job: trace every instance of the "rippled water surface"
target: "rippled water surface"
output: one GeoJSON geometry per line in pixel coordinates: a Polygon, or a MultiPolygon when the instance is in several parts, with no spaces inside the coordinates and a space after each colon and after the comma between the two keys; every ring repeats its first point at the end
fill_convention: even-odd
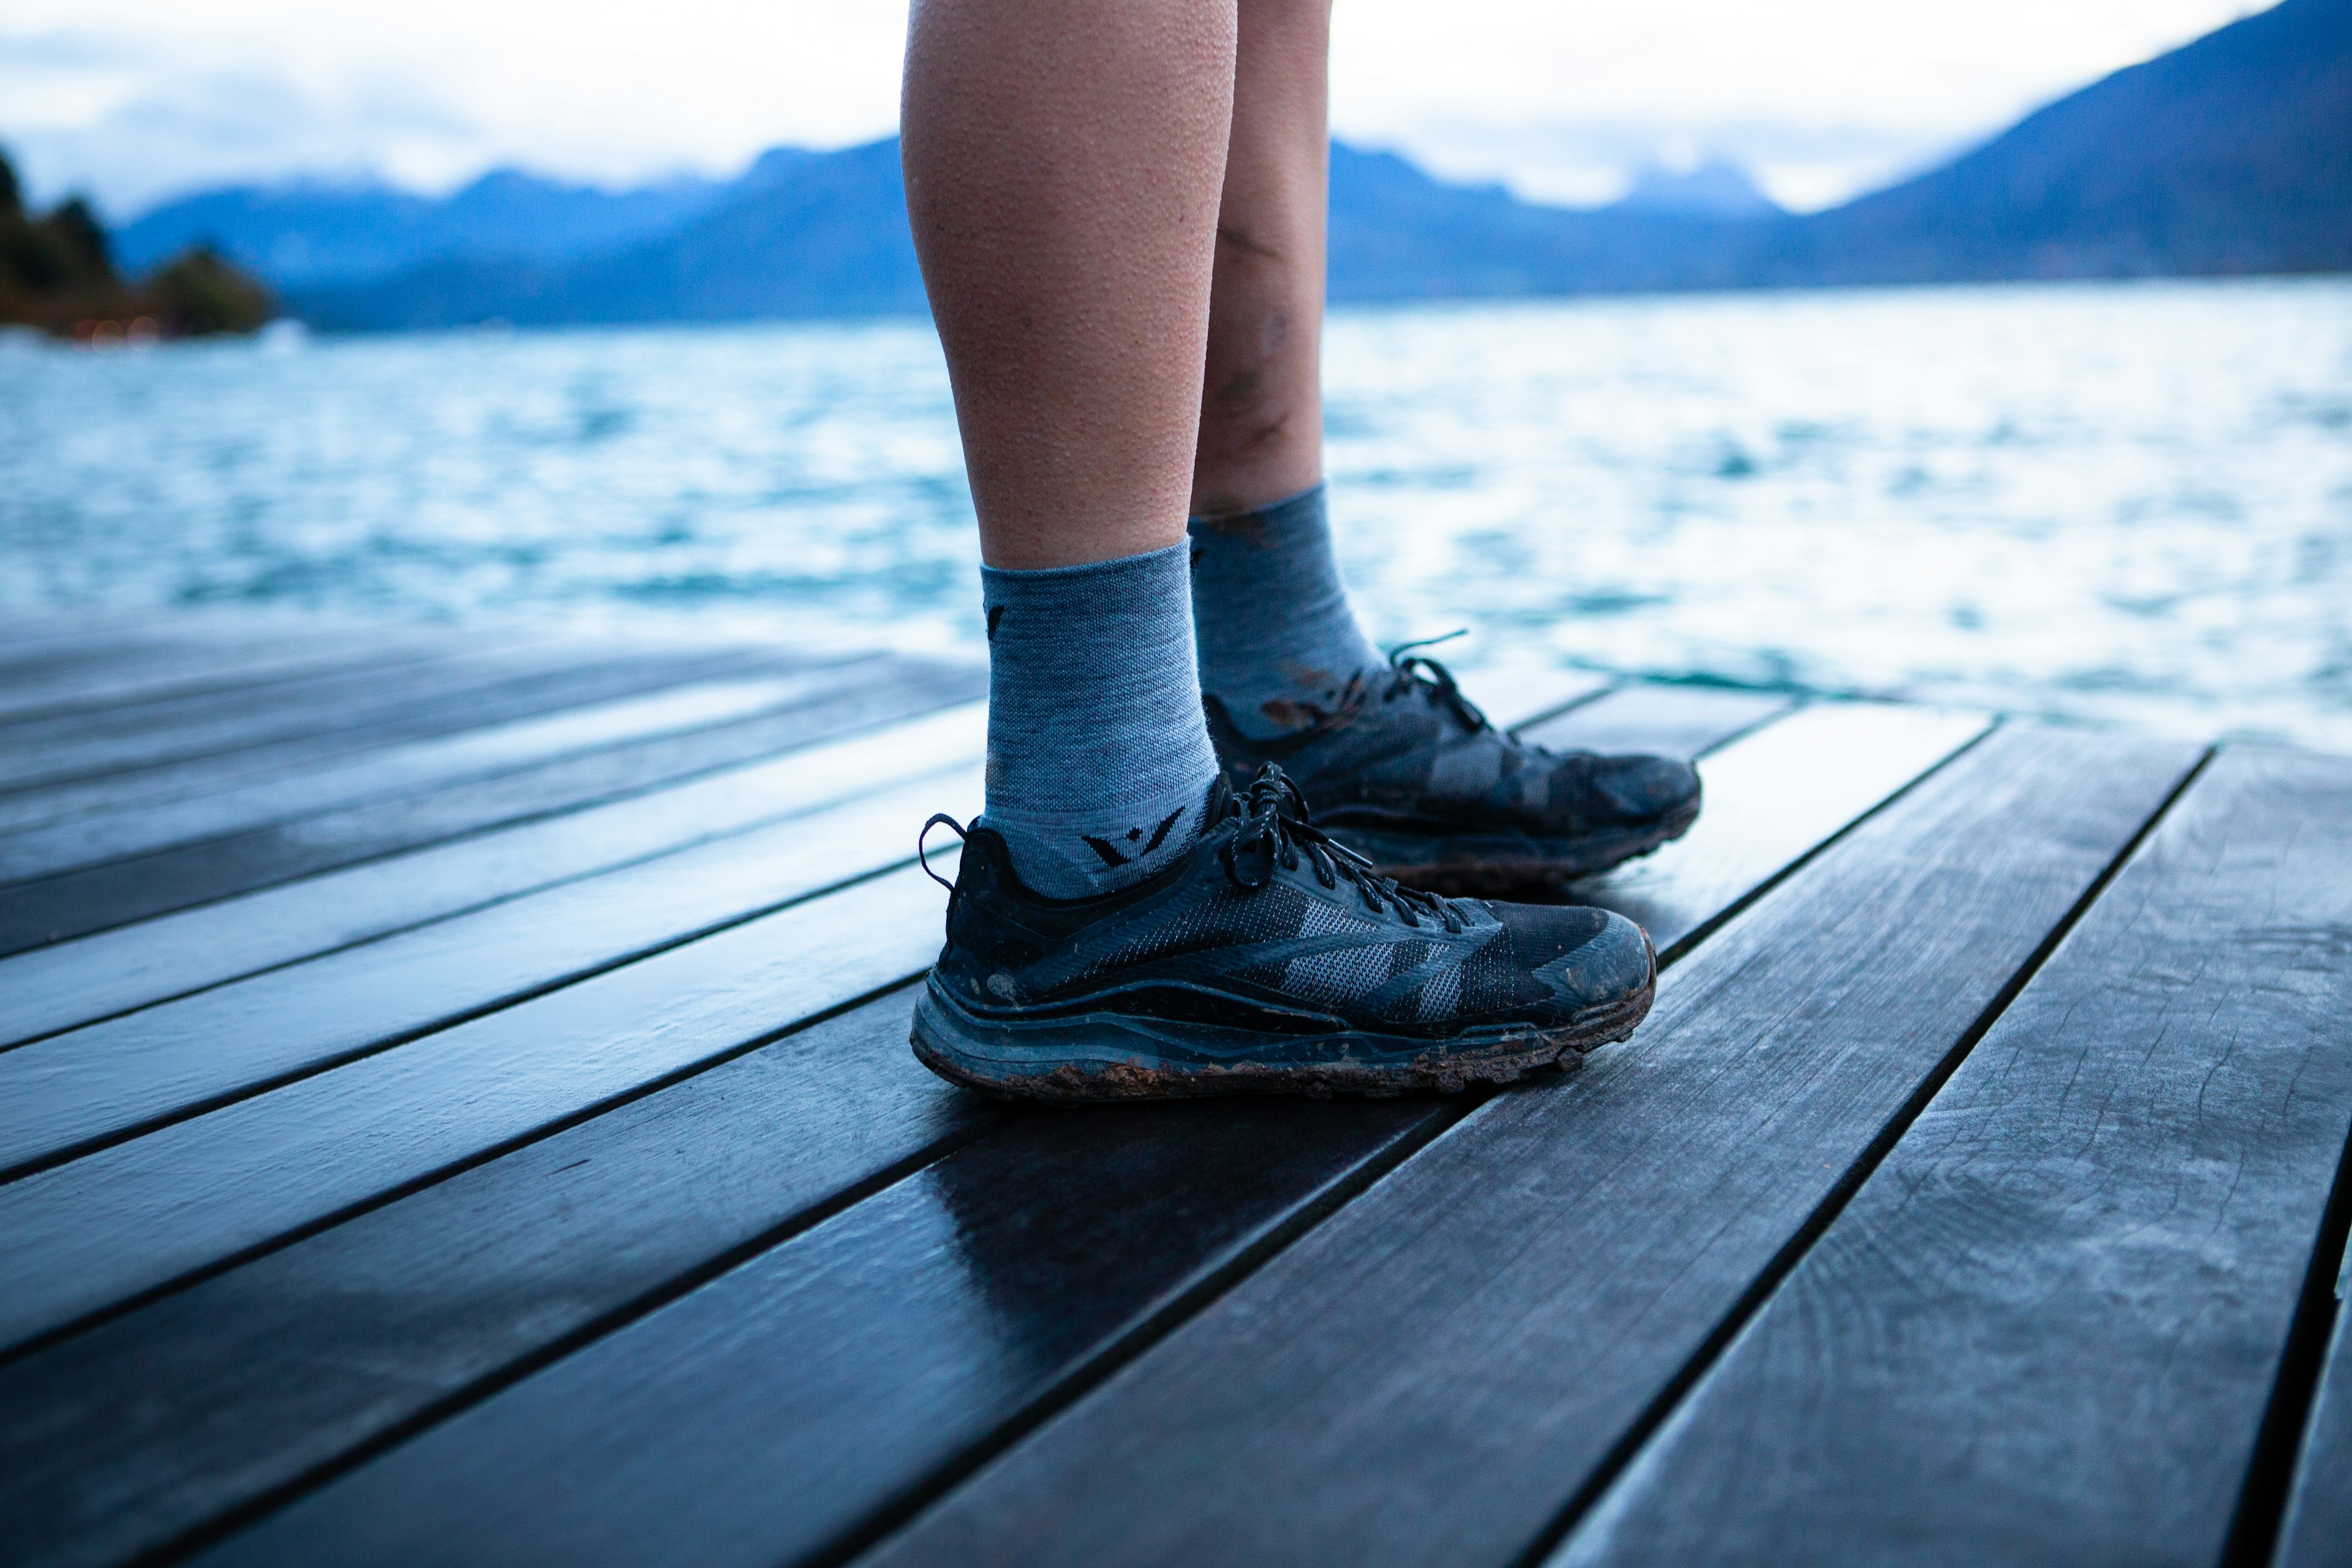
{"type": "MultiPolygon", "coordinates": [[[[1717,679],[1880,692],[2132,722],[2191,734],[2252,731],[2352,750],[2352,280],[1731,296],[1430,308],[1336,317],[1327,352],[1334,501],[1349,575],[1375,636],[1392,640],[1466,626],[1465,666],[1538,650],[1564,662],[1717,679]]],[[[397,338],[186,346],[104,356],[16,344],[0,351],[0,605],[262,602],[386,614],[757,626],[796,637],[979,649],[974,539],[942,366],[927,326],[889,323],[397,338]]]]}

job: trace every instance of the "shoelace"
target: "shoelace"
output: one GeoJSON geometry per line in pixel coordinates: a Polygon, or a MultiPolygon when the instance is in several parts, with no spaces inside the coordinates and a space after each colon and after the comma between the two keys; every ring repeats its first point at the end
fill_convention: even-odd
{"type": "Polygon", "coordinates": [[[1248,890],[1265,886],[1276,865],[1294,871],[1305,857],[1323,887],[1335,889],[1342,880],[1354,886],[1375,915],[1391,908],[1410,926],[1419,928],[1423,914],[1440,919],[1447,931],[1458,933],[1466,926],[1450,900],[1400,886],[1393,879],[1378,876],[1369,859],[1338,843],[1312,824],[1297,787],[1272,763],[1263,764],[1246,790],[1232,796],[1227,809],[1240,817],[1241,828],[1220,850],[1220,858],[1233,885],[1248,890]]]}
{"type": "MultiPolygon", "coordinates": [[[[1391,650],[1389,657],[1393,677],[1382,699],[1390,701],[1413,691],[1425,692],[1431,700],[1445,707],[1473,734],[1491,727],[1487,717],[1462,693],[1455,679],[1444,665],[1433,658],[1413,654],[1412,650],[1442,643],[1465,634],[1460,630],[1440,637],[1404,643],[1391,650]]],[[[1504,737],[1516,745],[1516,737],[1504,737]]]]}

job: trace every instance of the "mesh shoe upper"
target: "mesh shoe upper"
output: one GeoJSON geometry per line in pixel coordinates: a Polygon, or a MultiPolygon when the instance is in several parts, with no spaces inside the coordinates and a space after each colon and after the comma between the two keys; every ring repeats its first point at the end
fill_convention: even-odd
{"type": "Polygon", "coordinates": [[[1486,1026],[1562,1026],[1595,1007],[1618,1004],[1649,982],[1647,942],[1633,923],[1597,909],[1535,907],[1446,899],[1401,889],[1314,828],[1289,784],[1269,768],[1239,795],[1222,784],[1212,794],[1210,824],[1185,859],[1140,886],[1077,901],[1044,900],[1021,885],[1000,840],[983,827],[971,834],[950,908],[948,942],[934,979],[976,1014],[1034,1017],[1111,1008],[1128,1015],[1227,1024],[1286,1034],[1354,1029],[1440,1038],[1486,1026]]]}
{"type": "Polygon", "coordinates": [[[1297,782],[1327,827],[1358,825],[1419,826],[1435,833],[1516,830],[1538,838],[1569,839],[1609,829],[1653,823],[1693,809],[1701,793],[1696,771],[1683,761],[1643,755],[1610,756],[1578,751],[1559,753],[1520,742],[1491,725],[1464,696],[1442,664],[1400,652],[1386,680],[1353,685],[1338,709],[1304,730],[1262,742],[1243,734],[1213,696],[1204,700],[1211,734],[1229,778],[1239,787],[1263,763],[1275,763],[1297,782]]]}

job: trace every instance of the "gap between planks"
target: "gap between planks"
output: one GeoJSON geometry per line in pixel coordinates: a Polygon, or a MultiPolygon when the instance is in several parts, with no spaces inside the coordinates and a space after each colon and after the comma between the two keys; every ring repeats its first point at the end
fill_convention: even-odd
{"type": "MultiPolygon", "coordinates": [[[[1916,766],[1930,765],[1934,759],[1976,733],[1981,721],[1958,721],[1948,720],[1942,721],[1941,745],[1925,756],[1916,766]]],[[[1816,814],[1826,813],[1830,808],[1822,801],[1822,795],[1834,794],[1841,785],[1835,777],[1800,782],[1798,788],[1808,781],[1816,786],[1809,792],[1812,798],[1811,808],[1816,814]]],[[[1434,1113],[1421,1106],[1379,1108],[1376,1113],[1371,1108],[1353,1107],[1369,1114],[1401,1115],[1417,1119],[1426,1119],[1434,1113]]],[[[1907,727],[1914,725],[1918,717],[1891,710],[1884,714],[1893,724],[1893,734],[1882,734],[1881,739],[1900,740],[1907,727]]],[[[1925,748],[1929,739],[1922,724],[1914,729],[1913,745],[1925,748]]],[[[1244,1117],[1249,1114],[1246,1108],[1222,1108],[1222,1114],[1229,1121],[1244,1117]]],[[[1815,833],[1834,833],[1846,820],[1841,816],[1829,822],[1815,833]]],[[[1785,849],[1771,856],[1773,868],[1790,857],[1785,849]]],[[[1254,1152],[1263,1148],[1263,1141],[1254,1141],[1249,1147],[1260,1164],[1264,1160],[1254,1152]]],[[[1783,820],[1780,830],[1788,835],[1799,831],[1795,826],[1783,820]]],[[[1864,800],[1857,809],[1865,810],[1877,800],[1874,795],[1864,800]]],[[[1904,781],[1899,778],[1879,787],[1880,794],[1904,781]]],[[[1814,747],[1812,751],[1818,767],[1823,759],[1820,747],[1814,747]]],[[[1844,787],[1860,787],[1849,773],[1844,787]]],[[[1791,787],[1789,780],[1780,780],[1778,784],[1784,790],[1791,787]]],[[[1798,849],[1809,847],[1811,841],[1809,837],[1798,849]]],[[[1192,1125],[1196,1133],[1202,1124],[1196,1121],[1192,1125]]],[[[1714,850],[1719,855],[1723,847],[1718,844],[1714,850]]],[[[1433,1114],[1446,1117],[1451,1113],[1442,1111],[1433,1114]]],[[[1002,1184],[985,1183],[982,1186],[994,1186],[1002,1184]]],[[[1795,815],[1803,816],[1801,805],[1795,815]]],[[[1771,867],[1763,873],[1769,878],[1771,867]]]]}
{"type": "MultiPolygon", "coordinates": [[[[896,1051],[896,1055],[903,1060],[903,1048],[898,1048],[898,1051],[896,1051]]],[[[157,1310],[168,1310],[164,1305],[160,1305],[157,1310]]],[[[229,1279],[237,1279],[235,1274],[230,1274],[229,1279]]]]}
{"type": "Polygon", "coordinates": [[[2168,794],[2195,755],[2185,749],[2012,725],[1964,753],[1764,896],[1667,973],[1652,1022],[1630,1047],[1600,1053],[1557,1091],[1495,1096],[1364,1195],[914,1521],[877,1555],[879,1563],[1070,1562],[1510,1563],[1705,1344],[1748,1288],[2168,794]]]}

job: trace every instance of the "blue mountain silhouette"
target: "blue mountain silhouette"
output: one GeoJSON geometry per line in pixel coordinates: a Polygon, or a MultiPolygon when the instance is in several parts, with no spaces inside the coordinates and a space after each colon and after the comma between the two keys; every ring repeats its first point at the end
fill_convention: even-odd
{"type": "Polygon", "coordinates": [[[513,170],[498,170],[437,201],[383,184],[307,181],[277,186],[241,186],[194,195],[161,205],[113,232],[112,247],[119,261],[134,272],[205,240],[284,288],[299,289],[381,278],[430,259],[458,254],[554,263],[670,232],[727,197],[734,187],[716,180],[681,179],[618,193],[552,181],[513,170]]]}
{"type": "MultiPolygon", "coordinates": [[[[1942,168],[1828,212],[1796,216],[1743,200],[1719,172],[1691,190],[1654,184],[1647,198],[1585,211],[1525,204],[1499,187],[1440,183],[1394,153],[1332,147],[1330,291],[1335,301],[1810,285],[2352,269],[2352,0],[2288,1],[2068,96],[1942,168]]],[[[520,324],[919,314],[925,306],[907,227],[894,139],[830,153],[780,149],[735,182],[608,195],[502,173],[438,205],[392,193],[226,192],[173,204],[129,226],[119,242],[125,256],[209,237],[285,287],[299,314],[331,328],[427,327],[500,319],[520,324]]]]}

